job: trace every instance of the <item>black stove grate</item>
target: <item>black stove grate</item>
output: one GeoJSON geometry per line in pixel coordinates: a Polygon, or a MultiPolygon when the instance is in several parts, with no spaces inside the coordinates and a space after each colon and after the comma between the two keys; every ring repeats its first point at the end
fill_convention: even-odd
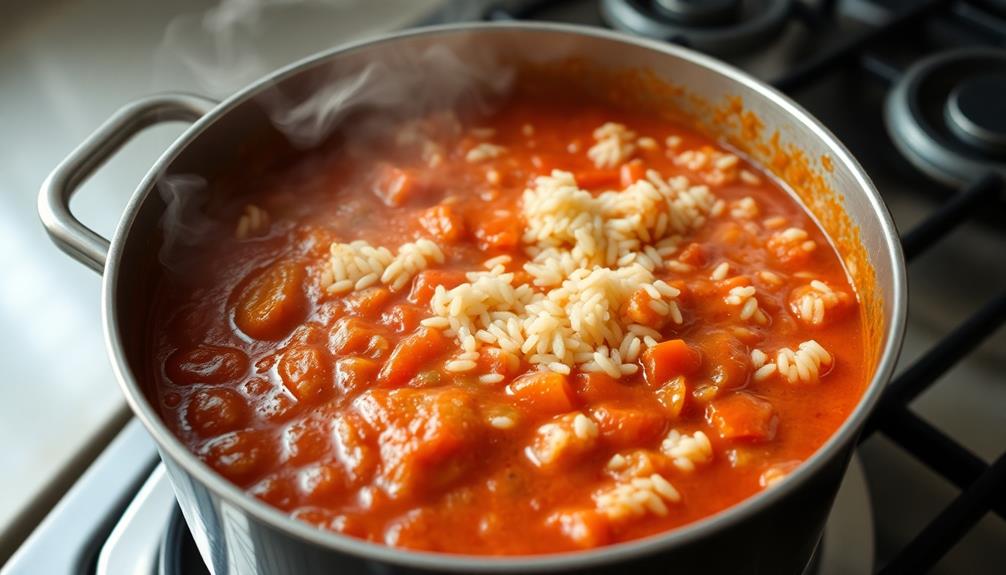
{"type": "MultiPolygon", "coordinates": [[[[1006,451],[991,465],[913,411],[910,403],[1006,323],[1006,288],[909,365],[888,386],[858,442],[865,442],[878,430],[927,467],[961,489],[959,495],[931,520],[916,536],[877,571],[884,575],[927,572],[990,511],[1006,518],[1006,451]]],[[[928,0],[914,3],[892,17],[887,22],[816,55],[770,83],[787,94],[808,87],[849,67],[857,67],[888,86],[902,73],[879,49],[886,41],[907,44],[920,27],[933,26],[940,37],[966,45],[981,44],[1003,46],[1006,42],[1006,19],[999,14],[982,12],[986,3],[939,0],[928,0]]],[[[988,174],[950,195],[946,202],[902,237],[903,248],[909,264],[960,226],[974,224],[991,214],[1006,216],[1006,186],[999,175],[988,174]]],[[[498,20],[531,18],[537,10],[551,7],[563,0],[541,0],[521,3],[518,8],[505,8],[502,2],[491,7],[483,14],[486,19],[498,20]]],[[[822,20],[834,17],[834,2],[825,1],[812,11],[800,2],[792,17],[806,27],[821,25],[822,20]]],[[[947,196],[949,191],[934,184],[936,195],[947,196]]],[[[682,43],[674,37],[667,40],[682,43]]]]}

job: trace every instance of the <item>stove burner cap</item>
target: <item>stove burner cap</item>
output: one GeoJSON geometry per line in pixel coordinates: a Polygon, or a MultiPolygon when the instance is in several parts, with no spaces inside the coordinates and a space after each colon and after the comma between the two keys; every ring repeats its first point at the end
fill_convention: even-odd
{"type": "Polygon", "coordinates": [[[961,186],[989,172],[995,172],[1006,176],[1006,99],[1006,50],[971,48],[943,52],[918,61],[908,69],[888,95],[885,107],[885,121],[893,143],[910,162],[932,178],[950,186],[961,186]]]}
{"type": "Polygon", "coordinates": [[[735,18],[742,4],[741,0],[654,0],[656,11],[669,20],[686,25],[698,25],[719,24],[730,21],[735,18]]]}
{"type": "Polygon", "coordinates": [[[604,21],[615,29],[656,39],[673,41],[707,53],[720,55],[740,52],[760,46],[776,37],[793,11],[794,0],[601,0],[600,11],[604,21]]]}
{"type": "Polygon", "coordinates": [[[1006,152],[1006,95],[1006,75],[982,74],[964,80],[951,92],[946,105],[945,114],[948,125],[961,140],[984,152],[1000,155],[1006,152]]]}

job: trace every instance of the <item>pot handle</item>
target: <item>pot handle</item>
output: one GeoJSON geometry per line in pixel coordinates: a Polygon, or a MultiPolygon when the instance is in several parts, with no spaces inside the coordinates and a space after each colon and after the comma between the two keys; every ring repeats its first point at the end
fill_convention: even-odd
{"type": "Polygon", "coordinates": [[[85,181],[116,152],[142,130],[159,123],[175,121],[195,121],[215,107],[218,102],[195,95],[176,93],[166,93],[145,97],[126,105],[118,110],[64,159],[50,174],[43,183],[38,196],[38,211],[43,224],[52,241],[63,251],[100,274],[103,270],[109,248],[109,241],[79,221],[70,211],[69,201],[81,184],[85,181]]]}

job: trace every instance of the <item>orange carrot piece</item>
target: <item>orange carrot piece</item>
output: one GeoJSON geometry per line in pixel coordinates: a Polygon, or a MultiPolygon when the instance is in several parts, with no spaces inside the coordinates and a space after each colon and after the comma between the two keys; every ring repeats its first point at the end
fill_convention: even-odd
{"type": "Polygon", "coordinates": [[[413,377],[431,360],[446,351],[450,345],[450,341],[438,330],[422,327],[415,332],[403,338],[391,353],[378,375],[378,382],[385,386],[398,387],[404,385],[413,377]]]}
{"type": "Polygon", "coordinates": [[[662,342],[644,351],[642,358],[645,379],[650,386],[657,387],[680,375],[690,375],[698,369],[702,362],[701,354],[680,339],[675,339],[662,342]]]}
{"type": "Polygon", "coordinates": [[[390,207],[400,206],[410,199],[417,192],[419,187],[413,174],[389,164],[381,164],[378,168],[372,189],[373,193],[386,205],[390,207]]]}
{"type": "Polygon", "coordinates": [[[746,392],[735,392],[723,398],[714,400],[707,408],[706,419],[717,431],[720,438],[756,442],[769,441],[775,437],[778,421],[774,407],[767,401],[746,392]]]}
{"type": "Polygon", "coordinates": [[[566,377],[560,373],[542,371],[526,374],[516,379],[507,386],[506,393],[514,397],[519,401],[528,405],[543,414],[556,414],[568,412],[573,409],[572,398],[572,390],[566,377]]]}
{"type": "Polygon", "coordinates": [[[307,312],[306,300],[303,287],[305,276],[304,268],[299,263],[284,261],[268,267],[253,278],[243,287],[237,299],[234,319],[237,326],[246,334],[253,338],[261,340],[277,340],[289,333],[304,316],[307,312]]]}
{"type": "Polygon", "coordinates": [[[419,224],[428,232],[441,242],[449,244],[455,243],[463,238],[465,234],[465,221],[458,211],[448,205],[437,205],[421,212],[417,219],[419,224]]]}
{"type": "Polygon", "coordinates": [[[486,251],[491,249],[504,250],[510,250],[519,245],[522,234],[522,224],[514,215],[496,216],[486,216],[486,214],[478,214],[479,218],[472,222],[475,236],[481,250],[486,251]]]}
{"type": "Polygon", "coordinates": [[[613,187],[619,183],[621,178],[620,171],[616,169],[602,170],[585,170],[574,173],[577,184],[582,188],[589,189],[604,187],[613,187]]]}
{"type": "Polygon", "coordinates": [[[610,404],[603,404],[591,410],[593,417],[597,423],[602,437],[609,443],[618,448],[635,447],[655,439],[664,432],[667,420],[662,412],[655,410],[648,410],[620,407],[610,404]]]}
{"type": "Polygon", "coordinates": [[[465,272],[457,270],[446,270],[431,269],[422,271],[418,274],[413,282],[412,288],[408,297],[409,301],[418,305],[424,306],[428,304],[434,293],[437,286],[444,286],[445,289],[451,289],[466,281],[465,272]]]}

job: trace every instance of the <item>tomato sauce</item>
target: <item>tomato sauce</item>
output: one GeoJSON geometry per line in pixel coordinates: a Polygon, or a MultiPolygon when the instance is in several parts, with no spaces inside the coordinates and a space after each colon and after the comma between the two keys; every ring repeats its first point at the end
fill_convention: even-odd
{"type": "Polygon", "coordinates": [[[386,132],[361,149],[342,141],[266,172],[231,199],[209,211],[215,231],[200,240],[184,274],[166,272],[154,318],[152,365],[159,410],[175,434],[208,465],[255,497],[317,527],[400,547],[453,553],[499,555],[538,554],[590,548],[659,533],[707,517],[773,485],[823,444],[852,411],[866,385],[861,312],[839,257],[821,230],[790,194],[750,163],[682,125],[635,111],[527,97],[510,101],[489,116],[460,122],[447,115],[421,118],[386,132]],[[457,373],[444,367],[460,352],[456,338],[422,324],[438,285],[449,291],[490,258],[509,254],[515,283],[528,283],[521,204],[523,191],[556,169],[572,173],[579,187],[593,193],[623,189],[652,171],[709,187],[717,202],[702,224],[686,233],[654,274],[676,290],[681,322],[656,322],[644,295],[627,303],[625,314],[659,327],[660,341],[638,355],[636,372],[619,377],[574,366],[567,375],[483,348],[473,369],[457,373]],[[421,237],[436,242],[444,254],[395,291],[382,282],[335,294],[324,287],[331,243],[361,240],[392,250],[421,237]],[[591,155],[596,128],[614,122],[634,132],[631,152],[601,165],[591,155]],[[811,375],[792,367],[801,343],[812,340],[830,356],[811,375]],[[752,288],[758,309],[743,316],[752,288]]]}

